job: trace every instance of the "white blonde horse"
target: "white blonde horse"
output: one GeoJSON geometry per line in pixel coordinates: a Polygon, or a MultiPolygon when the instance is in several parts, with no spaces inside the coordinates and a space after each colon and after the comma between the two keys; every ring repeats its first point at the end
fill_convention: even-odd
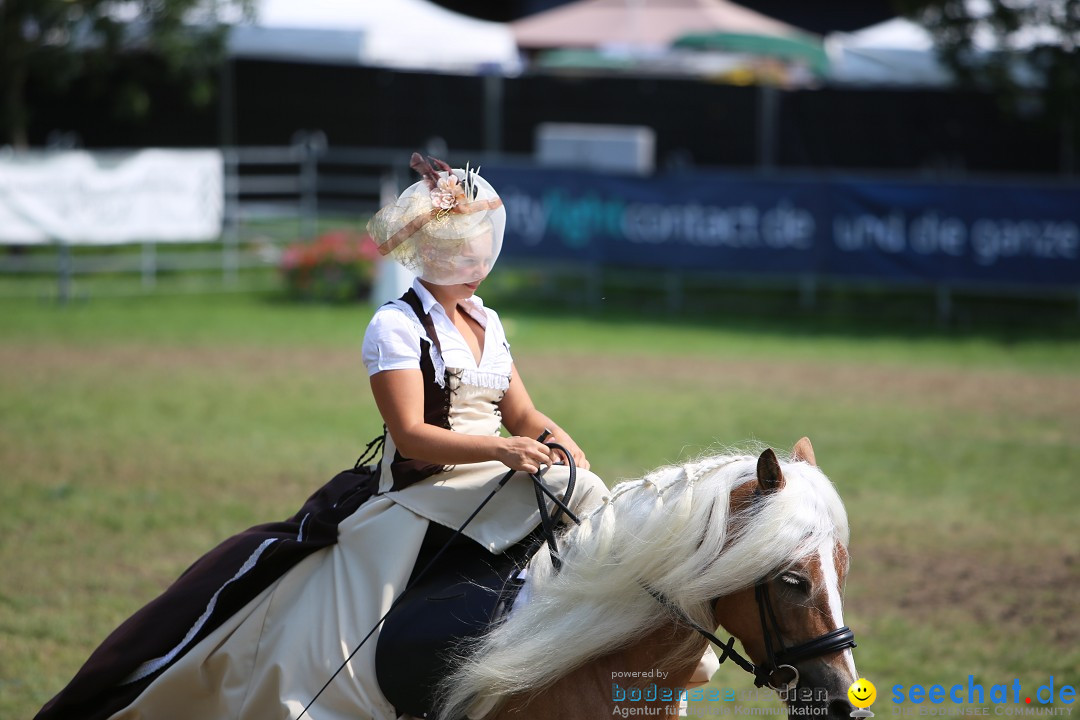
{"type": "Polygon", "coordinates": [[[523,603],[474,645],[443,686],[441,718],[482,717],[488,720],[535,718],[586,719],[631,712],[664,717],[677,714],[678,701],[707,645],[690,624],[710,629],[721,625],[739,640],[753,664],[757,682],[779,690],[793,717],[810,714],[838,719],[850,716],[847,689],[858,677],[850,648],[852,634],[842,623],[842,595],[848,564],[848,525],[844,507],[831,482],[817,467],[810,442],[804,437],[782,465],[771,449],[758,455],[728,454],[656,470],[642,479],[618,484],[602,505],[561,537],[562,568],[555,573],[547,552],[538,552],[529,565],[523,603]]]}
{"type": "MultiPolygon", "coordinates": [[[[831,720],[846,720],[851,710],[845,691],[858,678],[850,651],[852,632],[843,626],[841,598],[848,565],[848,526],[843,506],[828,478],[817,468],[810,443],[804,437],[784,464],[768,448],[758,455],[733,453],[660,469],[614,488],[600,506],[560,536],[561,570],[555,572],[548,552],[538,552],[528,564],[528,579],[512,612],[480,637],[442,684],[443,718],[593,720],[614,715],[673,716],[706,646],[705,634],[720,625],[740,640],[749,661],[734,653],[730,658],[752,673],[755,684],[785,691],[791,717],[828,715],[831,720]]],[[[114,720],[217,718],[393,718],[397,715],[377,682],[373,651],[352,665],[349,642],[362,637],[377,609],[358,607],[352,595],[328,592],[336,573],[348,576],[356,563],[378,561],[379,552],[362,552],[366,517],[383,511],[376,500],[364,504],[337,528],[342,536],[330,555],[311,554],[217,627],[169,669],[148,682],[135,701],[111,702],[125,687],[84,682],[57,717],[96,717],[114,720]],[[311,681],[329,678],[321,698],[311,681]]]]}

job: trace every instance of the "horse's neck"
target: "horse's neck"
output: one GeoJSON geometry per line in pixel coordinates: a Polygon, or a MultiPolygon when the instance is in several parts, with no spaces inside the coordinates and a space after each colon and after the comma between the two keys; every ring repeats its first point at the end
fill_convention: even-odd
{"type": "MultiPolygon", "coordinates": [[[[678,652],[691,631],[666,623],[632,644],[583,665],[540,692],[530,700],[524,697],[513,697],[491,720],[524,720],[557,717],[566,720],[593,720],[598,717],[611,716],[615,701],[613,694],[633,688],[645,689],[652,683],[659,688],[685,688],[705,650],[705,641],[694,645],[691,652],[678,652]]],[[[634,706],[657,708],[677,705],[677,701],[647,701],[643,699],[634,706]]]]}

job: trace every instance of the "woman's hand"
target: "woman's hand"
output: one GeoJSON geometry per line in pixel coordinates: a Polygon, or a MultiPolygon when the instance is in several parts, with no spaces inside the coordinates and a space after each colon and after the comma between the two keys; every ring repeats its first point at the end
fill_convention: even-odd
{"type": "MultiPolygon", "coordinates": [[[[547,440],[565,447],[578,468],[586,470],[590,468],[590,464],[582,450],[572,438],[550,418],[536,409],[515,366],[513,366],[510,387],[499,404],[504,426],[517,436],[527,436],[532,437],[539,434],[541,430],[548,429],[553,433],[547,440]]],[[[556,462],[563,462],[561,453],[548,451],[549,455],[555,455],[552,459],[556,462]]]]}
{"type": "Polygon", "coordinates": [[[552,450],[545,445],[531,438],[516,436],[503,438],[496,451],[496,459],[511,469],[531,473],[538,472],[541,465],[550,465],[552,461],[552,450]]]}
{"type": "MultiPolygon", "coordinates": [[[[590,465],[584,453],[574,440],[564,432],[555,435],[549,440],[566,448],[566,449],[572,457],[577,468],[585,470],[589,469],[590,465]]],[[[553,454],[557,463],[565,462],[561,459],[562,453],[556,450],[553,454]]]]}

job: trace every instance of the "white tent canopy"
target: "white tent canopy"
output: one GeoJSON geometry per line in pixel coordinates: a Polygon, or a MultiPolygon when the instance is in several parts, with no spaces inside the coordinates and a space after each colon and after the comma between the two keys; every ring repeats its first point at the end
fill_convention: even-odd
{"type": "Polygon", "coordinates": [[[257,0],[254,21],[236,24],[230,31],[229,54],[234,57],[277,59],[304,62],[363,65],[409,70],[432,70],[446,72],[493,72],[512,74],[520,70],[520,57],[512,34],[505,24],[482,21],[449,11],[425,0],[257,0]]]}
{"type": "Polygon", "coordinates": [[[830,33],[825,40],[825,48],[830,60],[829,80],[834,83],[860,85],[922,86],[938,87],[950,85],[954,79],[952,73],[938,59],[931,34],[913,21],[898,17],[852,33],[830,33]]]}
{"type": "Polygon", "coordinates": [[[916,23],[903,17],[897,17],[848,34],[840,33],[833,34],[844,38],[846,47],[920,51],[934,50],[934,43],[930,32],[916,23]]]}
{"type": "MultiPolygon", "coordinates": [[[[830,81],[842,84],[925,86],[946,86],[954,81],[953,73],[938,59],[932,34],[920,25],[902,16],[850,33],[832,33],[826,37],[825,44],[830,60],[830,81]]],[[[1024,26],[1009,35],[1003,44],[986,20],[975,24],[972,42],[977,53],[1022,52],[1040,44],[1061,44],[1067,41],[1063,29],[1051,22],[1024,26]]],[[[967,0],[968,10],[976,17],[984,17],[990,10],[989,3],[984,0],[967,0]]],[[[1034,82],[1028,68],[1019,60],[1014,69],[1018,80],[1034,82]]]]}

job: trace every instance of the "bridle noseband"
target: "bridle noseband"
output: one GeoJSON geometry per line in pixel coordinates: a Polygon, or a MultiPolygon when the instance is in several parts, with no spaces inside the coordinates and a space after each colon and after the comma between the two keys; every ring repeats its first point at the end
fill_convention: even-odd
{"type": "MultiPolygon", "coordinates": [[[[853,631],[845,625],[803,643],[788,648],[784,646],[770,598],[767,580],[762,580],[755,584],[755,599],[758,606],[766,654],[767,665],[757,666],[734,649],[735,638],[731,637],[727,642],[723,642],[714,634],[694,621],[680,608],[659,592],[646,588],[650,595],[654,598],[680,622],[686,625],[720,648],[719,663],[729,659],[753,676],[755,687],[767,687],[778,692],[787,692],[798,686],[800,676],[795,664],[801,661],[856,647],[853,631]]],[[[710,605],[715,607],[716,599],[710,605]]]]}

